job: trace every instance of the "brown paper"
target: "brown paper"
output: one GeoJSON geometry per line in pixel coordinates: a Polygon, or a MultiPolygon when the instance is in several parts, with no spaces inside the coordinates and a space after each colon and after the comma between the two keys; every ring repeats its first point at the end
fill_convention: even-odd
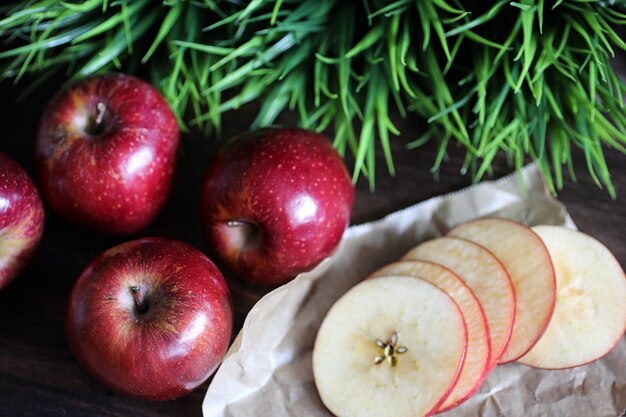
{"type": "MultiPolygon", "coordinates": [[[[378,221],[348,228],[339,249],[318,267],[263,297],[251,310],[242,329],[209,387],[203,403],[203,417],[235,417],[332,416],[322,403],[315,387],[312,372],[312,349],[319,325],[332,304],[350,288],[376,269],[398,259],[417,243],[445,232],[449,227],[466,220],[488,215],[496,215],[516,219],[528,224],[555,224],[575,228],[574,223],[563,205],[550,196],[536,167],[530,166],[524,169],[520,178],[513,175],[494,182],[486,182],[449,195],[436,197],[390,215],[378,221]],[[520,179],[525,185],[525,193],[520,187],[520,179]]],[[[616,348],[606,357],[592,364],[568,370],[556,371],[539,370],[514,363],[497,367],[473,397],[460,406],[440,415],[444,417],[479,416],[618,417],[626,406],[626,342],[622,339],[616,348]]]]}

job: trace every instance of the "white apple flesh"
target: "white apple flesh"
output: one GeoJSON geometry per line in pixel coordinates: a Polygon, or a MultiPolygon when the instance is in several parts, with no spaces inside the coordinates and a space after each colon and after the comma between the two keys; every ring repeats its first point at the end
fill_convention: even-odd
{"type": "Polygon", "coordinates": [[[486,218],[467,222],[455,227],[449,232],[449,236],[461,237],[475,242],[489,249],[501,261],[511,278],[515,291],[516,308],[514,325],[509,343],[499,362],[504,363],[515,361],[529,351],[544,332],[553,314],[556,296],[556,285],[554,269],[548,252],[541,238],[528,227],[514,221],[498,218],[486,218]]]}
{"type": "Polygon", "coordinates": [[[382,416],[413,417],[431,415],[445,399],[458,379],[466,350],[467,334],[462,314],[453,299],[439,288],[423,280],[410,277],[393,276],[363,281],[350,290],[334,304],[321,324],[313,351],[313,371],[317,388],[323,402],[332,413],[339,417],[378,417],[382,416]]]}
{"type": "Polygon", "coordinates": [[[556,273],[557,299],[554,314],[544,334],[529,352],[517,361],[521,363],[543,369],[562,369],[583,365],[598,359],[608,353],[622,337],[626,328],[626,278],[620,265],[611,253],[602,243],[583,233],[557,226],[539,226],[532,228],[543,240],[552,258],[556,273]]]}
{"type": "Polygon", "coordinates": [[[464,282],[450,270],[438,264],[422,261],[403,261],[390,264],[371,274],[368,278],[378,278],[388,276],[409,276],[423,279],[435,285],[450,295],[460,308],[466,324],[468,334],[467,351],[463,367],[458,382],[446,400],[437,411],[441,412],[459,405],[477,391],[487,374],[487,367],[490,357],[490,340],[485,316],[481,306],[474,294],[464,282]]]}
{"type": "Polygon", "coordinates": [[[486,317],[491,339],[491,355],[488,370],[496,366],[509,341],[515,314],[515,295],[511,280],[501,263],[490,251],[477,244],[463,239],[448,237],[440,237],[420,244],[405,255],[401,260],[424,260],[440,264],[450,269],[462,279],[474,293],[480,302],[486,317]]]}

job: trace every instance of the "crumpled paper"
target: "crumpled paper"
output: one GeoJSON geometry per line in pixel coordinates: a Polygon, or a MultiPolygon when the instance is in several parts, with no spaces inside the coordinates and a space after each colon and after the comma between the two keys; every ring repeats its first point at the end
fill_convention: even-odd
{"type": "MultiPolygon", "coordinates": [[[[378,268],[396,260],[418,243],[446,232],[451,227],[466,220],[491,215],[512,218],[527,224],[555,224],[576,227],[563,204],[551,197],[536,167],[531,164],[522,171],[521,178],[514,175],[492,182],[485,182],[454,193],[433,198],[387,216],[381,220],[348,228],[336,253],[313,270],[266,295],[251,309],[241,330],[209,387],[203,403],[203,417],[281,417],[285,416],[329,417],[333,415],[323,406],[316,389],[312,372],[312,349],[318,328],[326,313],[335,301],[349,289],[378,268]]],[[[510,416],[565,417],[619,417],[626,406],[626,342],[623,338],[611,353],[592,364],[568,370],[554,371],[539,370],[515,363],[499,366],[489,376],[475,395],[462,405],[440,415],[444,417],[478,416],[483,417],[510,416]]]]}

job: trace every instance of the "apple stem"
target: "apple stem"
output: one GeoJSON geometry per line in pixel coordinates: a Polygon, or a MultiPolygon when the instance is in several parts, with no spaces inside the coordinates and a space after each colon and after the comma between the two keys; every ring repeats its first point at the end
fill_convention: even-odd
{"type": "Polygon", "coordinates": [[[227,230],[225,233],[229,241],[230,246],[238,251],[243,252],[256,249],[260,244],[262,236],[261,230],[257,224],[251,221],[241,220],[228,220],[224,223],[227,230]]]}
{"type": "Polygon", "coordinates": [[[235,220],[228,220],[226,223],[228,227],[238,227],[248,225],[248,223],[246,222],[235,220]]]}
{"type": "Polygon", "coordinates": [[[136,308],[138,313],[141,314],[145,313],[148,309],[148,306],[145,300],[141,287],[137,286],[131,286],[130,289],[131,293],[132,293],[136,308]]]}
{"type": "Polygon", "coordinates": [[[102,123],[106,109],[106,105],[102,102],[98,102],[96,106],[95,119],[96,128],[100,127],[102,123]]]}

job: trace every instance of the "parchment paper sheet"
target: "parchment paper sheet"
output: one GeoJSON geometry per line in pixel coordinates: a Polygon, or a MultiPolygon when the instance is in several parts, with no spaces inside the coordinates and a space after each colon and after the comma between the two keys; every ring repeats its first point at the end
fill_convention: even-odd
{"type": "MultiPolygon", "coordinates": [[[[250,312],[242,329],[209,387],[203,403],[204,417],[284,417],[331,417],[317,394],[312,373],[312,350],[318,327],[331,305],[350,288],[379,267],[396,260],[417,243],[445,232],[449,227],[466,220],[488,215],[497,215],[516,219],[528,224],[557,224],[576,228],[563,205],[550,196],[537,169],[532,165],[525,168],[522,174],[526,195],[520,189],[519,178],[513,175],[494,182],[486,182],[449,195],[436,197],[390,215],[378,221],[348,228],[338,250],[318,267],[263,297],[250,312]]],[[[542,371],[514,363],[497,367],[471,399],[459,407],[440,415],[444,417],[475,416],[618,417],[626,406],[626,343],[623,338],[616,348],[606,357],[590,365],[562,371],[542,371]]]]}

